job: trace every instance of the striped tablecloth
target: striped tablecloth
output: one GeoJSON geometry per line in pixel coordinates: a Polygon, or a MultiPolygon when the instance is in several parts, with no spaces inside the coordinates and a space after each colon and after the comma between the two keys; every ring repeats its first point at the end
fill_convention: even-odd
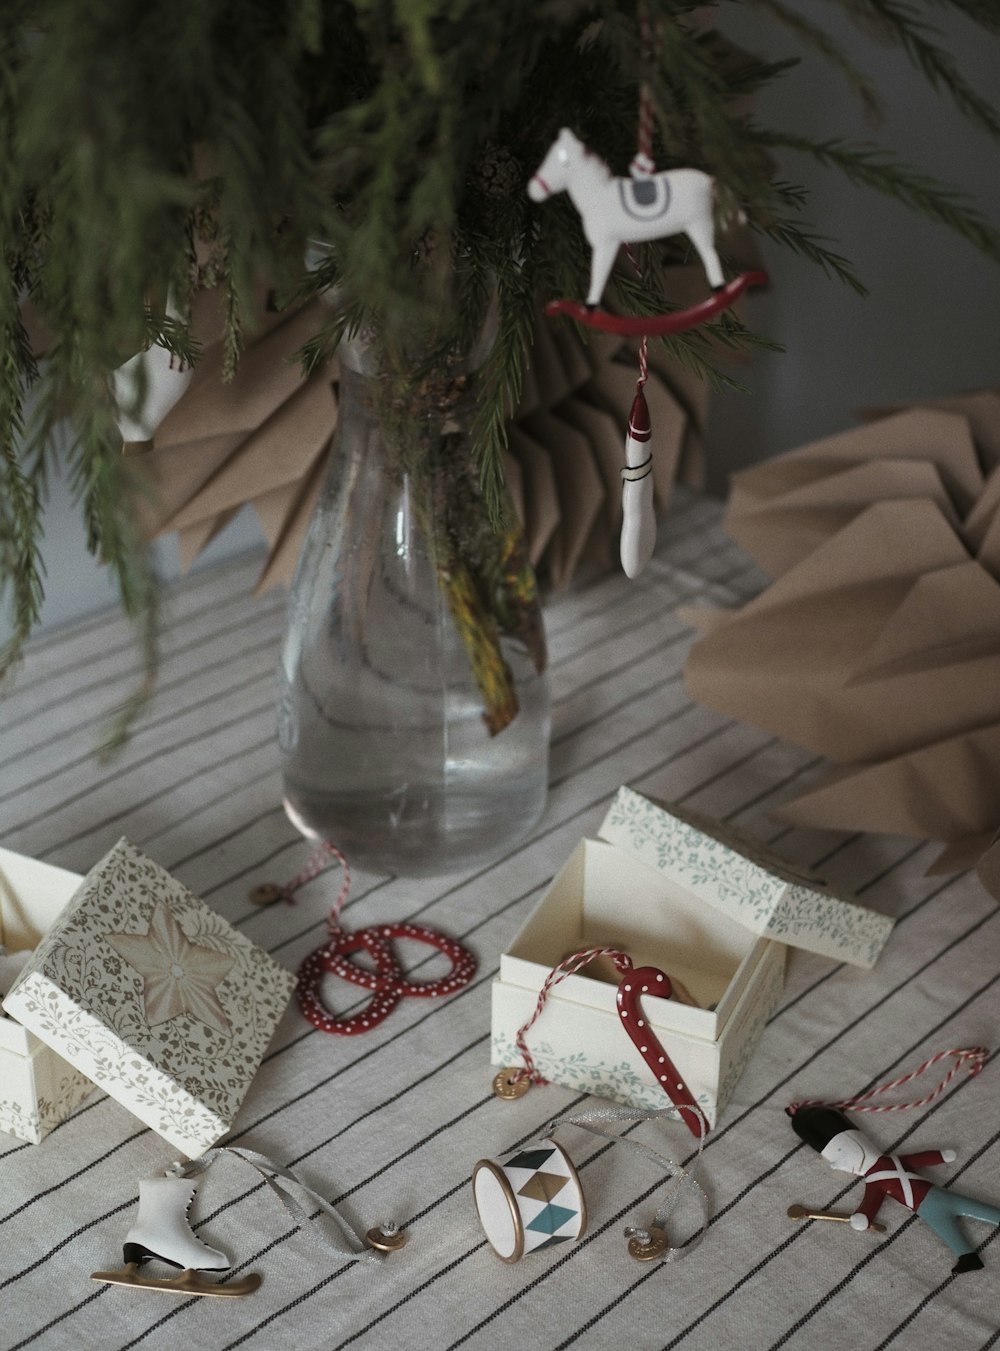
{"type": "MultiPolygon", "coordinates": [[[[345,1041],[310,1030],[293,1007],[285,1016],[231,1137],[293,1168],[362,1230],[387,1216],[406,1226],[410,1244],[378,1268],[332,1257],[309,1229],[298,1228],[253,1170],[228,1157],[205,1175],[192,1213],[201,1236],[265,1279],[246,1301],[197,1300],[92,1285],[88,1273],[117,1264],[141,1179],[170,1163],[170,1149],[115,1102],[97,1092],[39,1147],[0,1137],[0,1347],[197,1348],[472,1347],[780,1348],[991,1347],[1000,1337],[999,1250],[983,1226],[985,1272],[951,1277],[951,1256],[920,1220],[887,1202],[885,1237],[786,1218],[790,1202],[851,1210],[844,1180],[795,1139],[782,1109],[791,1098],[846,1095],[898,1074],[940,1047],[996,1043],[1000,998],[1000,913],[972,876],[924,878],[932,850],[907,840],[783,830],[769,813],[815,765],[803,752],[690,704],[680,674],[691,635],[676,613],[686,602],[734,603],[759,585],[759,577],[720,531],[716,505],[684,495],[663,528],[657,559],[636,584],[611,575],[555,599],[548,607],[554,702],[551,791],[546,814],[527,842],[488,870],[435,882],[356,874],[346,925],[417,918],[463,938],[481,959],[475,983],[441,1005],[407,1001],[372,1035],[345,1041]],[[477,1158],[502,1154],[584,1100],[552,1086],[505,1105],[490,1095],[489,987],[501,953],[579,837],[593,832],[621,782],[737,823],[899,921],[874,973],[793,952],[783,999],[705,1151],[702,1168],[714,1215],[703,1245],[685,1262],[638,1264],[626,1256],[623,1227],[649,1218],[658,1176],[636,1156],[570,1129],[564,1137],[581,1167],[592,1219],[584,1240],[505,1266],[489,1251],[474,1220],[468,1179],[477,1158]]],[[[13,691],[1,702],[0,839],[6,846],[82,872],[124,833],[291,969],[322,939],[330,882],[314,881],[293,907],[254,908],[248,888],[296,873],[307,851],[282,814],[271,701],[283,601],[248,596],[253,567],[237,563],[193,578],[172,594],[157,698],[119,761],[103,766],[91,755],[104,715],[129,690],[137,663],[126,624],[111,613],[35,642],[13,691]]],[[[867,1119],[884,1147],[956,1147],[959,1161],[934,1173],[973,1195],[1000,1202],[1000,1071],[991,1065],[976,1080],[962,1076],[927,1110],[867,1119]]],[[[673,1155],[688,1149],[685,1131],[646,1123],[635,1135],[673,1155]]]]}

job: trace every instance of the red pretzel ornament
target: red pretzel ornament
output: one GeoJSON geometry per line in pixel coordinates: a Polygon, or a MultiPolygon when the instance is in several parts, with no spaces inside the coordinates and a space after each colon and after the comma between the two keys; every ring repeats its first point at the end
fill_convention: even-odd
{"type": "Polygon", "coordinates": [[[351,1036],[371,1031],[391,1013],[403,998],[442,998],[466,987],[477,969],[477,959],[463,944],[439,931],[405,921],[376,925],[350,932],[340,927],[339,917],[350,887],[350,871],[344,855],[334,846],[324,840],[298,876],[284,886],[256,888],[257,895],[266,903],[282,898],[293,904],[295,892],[323,870],[328,855],[341,863],[344,879],[327,921],[331,940],[308,955],[299,968],[296,995],[302,1014],[317,1029],[334,1035],[351,1036]],[[451,968],[444,977],[430,981],[408,981],[391,945],[397,939],[415,941],[442,952],[451,962],[451,968]],[[326,975],[333,975],[355,986],[371,991],[371,998],[357,1013],[346,1017],[333,1013],[322,998],[321,987],[326,975]],[[374,969],[363,967],[350,960],[351,954],[364,952],[374,961],[374,969]]]}

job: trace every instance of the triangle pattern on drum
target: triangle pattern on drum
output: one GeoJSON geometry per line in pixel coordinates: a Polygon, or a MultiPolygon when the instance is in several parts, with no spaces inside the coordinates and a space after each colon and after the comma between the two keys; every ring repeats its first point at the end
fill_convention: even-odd
{"type": "Polygon", "coordinates": [[[542,1202],[551,1202],[557,1194],[565,1188],[569,1181],[567,1176],[538,1171],[518,1189],[518,1194],[542,1202]]]}
{"type": "Polygon", "coordinates": [[[526,1225],[526,1229],[555,1236],[556,1231],[571,1221],[578,1220],[579,1216],[577,1211],[566,1207],[548,1203],[531,1222],[526,1225]]]}

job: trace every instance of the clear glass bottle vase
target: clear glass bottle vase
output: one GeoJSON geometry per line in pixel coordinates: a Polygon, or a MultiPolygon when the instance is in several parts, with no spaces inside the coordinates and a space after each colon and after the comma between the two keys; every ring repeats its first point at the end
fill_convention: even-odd
{"type": "Polygon", "coordinates": [[[535,584],[517,527],[495,532],[478,489],[468,433],[474,384],[463,375],[416,400],[413,415],[379,396],[368,348],[342,344],[339,413],[327,480],[308,532],[291,594],[280,673],[279,728],[286,812],[305,836],[333,841],[359,868],[414,876],[463,871],[494,861],[525,836],[544,809],[548,774],[549,701],[544,632],[535,584]]]}

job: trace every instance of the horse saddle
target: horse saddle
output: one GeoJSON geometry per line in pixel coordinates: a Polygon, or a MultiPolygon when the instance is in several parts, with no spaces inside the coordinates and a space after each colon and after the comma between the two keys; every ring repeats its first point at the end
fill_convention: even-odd
{"type": "Polygon", "coordinates": [[[670,189],[665,173],[649,177],[638,177],[618,180],[622,209],[631,217],[641,220],[650,220],[666,214],[670,203],[670,189]]]}

